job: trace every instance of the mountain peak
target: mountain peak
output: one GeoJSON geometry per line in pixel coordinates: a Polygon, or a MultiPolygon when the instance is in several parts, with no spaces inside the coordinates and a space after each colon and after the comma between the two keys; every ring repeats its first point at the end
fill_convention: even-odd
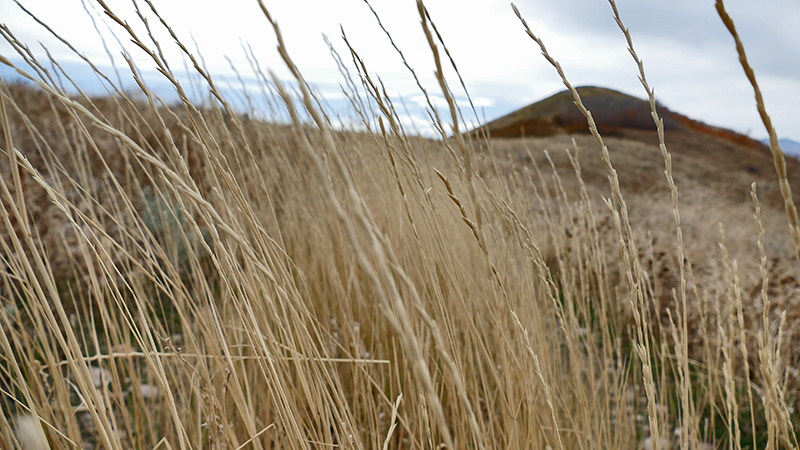
{"type": "MultiPolygon", "coordinates": [[[[586,119],[577,107],[570,92],[564,90],[540,101],[533,103],[502,117],[488,123],[480,128],[496,138],[510,138],[526,136],[550,136],[558,134],[588,133],[589,129],[586,119]]],[[[656,128],[652,118],[649,101],[611,89],[597,86],[583,86],[576,88],[585,107],[590,111],[601,134],[609,136],[626,136],[640,139],[648,134],[641,131],[649,131],[655,134],[656,128]]],[[[676,131],[695,132],[714,136],[756,150],[763,150],[763,144],[746,136],[727,129],[711,126],[670,110],[661,104],[657,104],[659,116],[663,119],[665,131],[676,131]]]]}

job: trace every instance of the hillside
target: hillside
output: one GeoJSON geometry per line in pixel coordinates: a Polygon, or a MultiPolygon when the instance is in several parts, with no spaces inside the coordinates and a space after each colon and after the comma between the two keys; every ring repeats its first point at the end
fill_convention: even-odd
{"type": "MultiPolygon", "coordinates": [[[[528,136],[549,136],[559,134],[588,133],[586,120],[574,104],[572,96],[568,91],[564,90],[545,99],[531,104],[486,124],[481,130],[489,133],[492,137],[505,138],[528,136]]],[[[592,113],[599,130],[603,135],[620,135],[632,130],[643,131],[655,131],[648,101],[615,90],[592,86],[577,87],[584,104],[592,113]]],[[[751,149],[766,150],[761,142],[727,129],[711,126],[670,110],[663,105],[658,104],[660,114],[666,131],[692,131],[718,137],[751,149]]]]}
{"type": "MultiPolygon", "coordinates": [[[[749,199],[750,184],[754,181],[762,188],[767,202],[776,206],[783,206],[778,187],[772,157],[767,146],[760,142],[728,129],[711,126],[672,111],[668,107],[659,104],[659,113],[664,121],[667,147],[675,159],[675,178],[686,183],[698,183],[714,188],[721,197],[744,201],[749,199]]],[[[625,174],[622,180],[624,187],[635,190],[667,189],[662,175],[663,161],[658,147],[658,138],[647,101],[615,90],[599,87],[585,86],[577,88],[585,106],[591,111],[601,133],[605,138],[616,138],[610,146],[612,158],[619,171],[625,174]]],[[[514,138],[554,137],[561,135],[588,135],[587,121],[573,102],[571,94],[565,90],[487,123],[483,128],[472,131],[474,136],[486,131],[502,147],[514,146],[514,138]],[[502,144],[507,138],[513,141],[502,144]]],[[[605,169],[598,160],[589,162],[584,175],[589,178],[606,179],[605,169]]],[[[800,189],[797,159],[788,159],[790,182],[794,189],[800,189]]]]}
{"type": "MultiPolygon", "coordinates": [[[[721,398],[719,385],[745,392],[745,379],[766,387],[762,330],[781,329],[781,367],[795,367],[800,357],[800,335],[794,325],[800,318],[795,261],[770,155],[727,132],[667,113],[682,233],[676,241],[673,203],[663,175],[664,163],[638,99],[622,94],[586,95],[601,124],[628,205],[623,219],[610,191],[599,148],[561,96],[537,110],[550,126],[549,135],[475,141],[478,151],[457,156],[449,142],[400,135],[329,131],[323,119],[314,127],[295,119],[291,126],[246,117],[216,105],[157,106],[123,95],[96,97],[53,95],[26,84],[0,85],[8,113],[1,125],[0,142],[19,151],[0,150],[0,207],[6,225],[0,233],[0,390],[0,417],[26,417],[25,400],[68,439],[87,449],[180,448],[246,448],[249,440],[267,448],[307,448],[310,441],[337,448],[345,438],[356,448],[422,449],[442,428],[431,428],[427,407],[439,404],[442,425],[453,424],[458,444],[475,438],[463,425],[473,422],[496,447],[547,448],[562,438],[565,448],[582,448],[584,436],[608,436],[599,448],[640,450],[649,437],[647,383],[658,384],[659,419],[670,437],[682,433],[677,402],[686,393],[679,370],[689,373],[697,406],[686,406],[691,421],[724,423],[723,408],[737,405],[742,439],[765,441],[774,430],[744,394],[721,398]],[[758,181],[764,234],[759,231],[748,189],[758,181]],[[557,416],[576,431],[561,435],[542,425],[557,416]],[[643,332],[653,355],[631,351],[643,332]],[[393,442],[382,438],[392,433],[387,417],[398,425],[393,442]],[[555,402],[542,397],[543,383],[555,402]],[[298,422],[287,431],[285,417],[298,422]],[[651,367],[653,382],[641,377],[651,367]]],[[[698,449],[725,448],[732,430],[723,424],[709,431],[690,430],[698,449]]],[[[789,399],[780,403],[796,411],[800,379],[788,371],[781,387],[789,399]]],[[[14,432],[0,420],[0,448],[12,448],[14,432]]],[[[55,448],[73,448],[49,428],[43,432],[55,448]]],[[[440,448],[495,448],[454,444],[440,448]]]]}
{"type": "MultiPolygon", "coordinates": [[[[65,91],[64,53],[48,48],[46,61],[27,39],[17,40],[11,29],[22,25],[0,25],[3,41],[27,63],[17,68],[4,54],[0,62],[35,84],[12,83],[0,74],[0,449],[800,449],[800,277],[771,155],[750,138],[663,109],[671,158],[660,151],[644,100],[598,87],[580,88],[598,121],[608,153],[587,133],[585,121],[563,92],[489,124],[490,139],[425,139],[406,135],[392,85],[373,77],[370,61],[364,62],[350,46],[352,58],[338,58],[350,115],[364,122],[363,131],[336,131],[334,123],[344,123],[308,85],[290,51],[299,35],[284,35],[263,3],[264,28],[272,28],[290,79],[270,78],[252,61],[256,85],[244,82],[242,95],[226,95],[224,81],[148,1],[145,7],[118,17],[103,1],[99,5],[118,41],[130,41],[181,101],[166,102],[145,79],[133,91],[124,88],[122,76],[98,72],[96,85],[108,93],[96,96],[65,91]],[[181,54],[191,83],[182,84],[171,68],[170,55],[181,54]],[[240,99],[270,107],[268,116],[240,113],[240,99]],[[210,94],[194,101],[188,91],[210,94]]],[[[439,76],[441,95],[454,91],[440,56],[451,55],[433,23],[436,13],[416,4],[439,76]]],[[[800,193],[797,160],[789,161],[788,181],[800,193]]],[[[447,115],[431,113],[432,128],[448,129],[447,115]]],[[[140,82],[133,52],[126,66],[140,82]]],[[[20,29],[17,36],[49,39],[20,29]]]]}

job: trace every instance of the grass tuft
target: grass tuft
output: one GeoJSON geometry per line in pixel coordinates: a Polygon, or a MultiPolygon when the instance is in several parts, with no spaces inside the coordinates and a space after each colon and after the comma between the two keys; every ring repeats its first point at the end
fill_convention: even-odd
{"type": "MultiPolygon", "coordinates": [[[[436,70],[435,87],[426,87],[406,62],[424,97],[437,88],[448,102],[447,116],[428,104],[436,140],[409,134],[380,79],[342,34],[353,64],[344,61],[328,41],[359,131],[338,129],[291,56],[290,45],[265,3],[258,1],[293,81],[281,80],[248,54],[258,92],[243,92],[244,103],[269,105],[271,116],[243,111],[159,14],[156,3],[147,0],[127,18],[98,2],[118,37],[131,40],[157,68],[179,101],[168,105],[145,83],[131,57],[122,55],[139,91],[128,92],[86,58],[108,94],[95,98],[60,80],[70,80],[55,58],[36,58],[5,24],[0,33],[17,56],[0,56],[24,81],[0,80],[0,258],[0,448],[171,449],[281,449],[285,448],[484,449],[796,448],[799,349],[796,260],[800,247],[789,173],[776,139],[771,151],[778,180],[757,185],[746,167],[710,173],[708,160],[730,149],[753,153],[729,139],[678,130],[671,144],[641,60],[614,1],[609,2],[647,94],[657,142],[603,134],[580,96],[557,61],[514,6],[524,30],[560,76],[592,133],[496,140],[466,128],[444,68],[448,62],[465,86],[433,18],[421,0],[415,4],[436,70]],[[164,55],[180,52],[192,67],[191,83],[182,81],[164,55]],[[209,92],[208,101],[195,100],[188,92],[209,92]]],[[[718,0],[719,14],[733,35],[748,79],[758,88],[731,20],[718,0]]],[[[373,10],[393,49],[404,56],[373,10]]],[[[773,136],[762,100],[757,106],[773,136]]]]}

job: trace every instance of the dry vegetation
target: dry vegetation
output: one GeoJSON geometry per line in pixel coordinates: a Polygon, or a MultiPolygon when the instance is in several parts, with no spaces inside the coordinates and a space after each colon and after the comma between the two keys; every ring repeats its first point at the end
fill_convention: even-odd
{"type": "MultiPolygon", "coordinates": [[[[182,103],[168,108],[143,83],[140,99],[115,91],[101,98],[67,94],[5,27],[0,32],[35,68],[19,72],[28,83],[0,83],[1,166],[0,337],[0,447],[32,449],[45,438],[52,448],[155,449],[325,448],[478,449],[796,448],[798,335],[797,266],[781,197],[761,203],[749,194],[746,169],[711,177],[697,155],[671,156],[666,146],[598,135],[469,141],[452,121],[435,125],[455,132],[436,141],[408,136],[401,129],[390,101],[368,76],[368,61],[357,67],[358,82],[381,114],[362,118],[372,133],[333,131],[282,44],[278,49],[299,84],[299,96],[288,95],[280,82],[260,73],[265,100],[282,108],[291,125],[276,125],[233,112],[206,73],[199,74],[216,99],[203,106],[191,102],[163,62],[161,52],[107,9],[120,34],[140,45],[174,84],[182,103]]],[[[420,1],[420,18],[438,66],[443,48],[420,1]]],[[[782,179],[772,177],[772,190],[777,193],[782,179]]]]}

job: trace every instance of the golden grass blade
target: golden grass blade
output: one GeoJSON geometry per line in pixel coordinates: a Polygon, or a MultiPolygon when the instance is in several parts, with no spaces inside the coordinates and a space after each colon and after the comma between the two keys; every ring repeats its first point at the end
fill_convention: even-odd
{"type": "Polygon", "coordinates": [[[789,220],[790,231],[794,241],[797,258],[800,262],[800,225],[796,206],[793,200],[791,187],[788,181],[786,162],[783,152],[780,147],[778,136],[772,124],[771,119],[766,110],[762,93],[756,79],[755,73],[748,61],[743,44],[736,29],[732,19],[725,9],[723,0],[716,0],[715,6],[722,21],[734,39],[740,62],[747,78],[754,90],[757,109],[761,119],[769,135],[769,144],[775,167],[779,180],[781,193],[784,199],[786,214],[789,220]]]}

